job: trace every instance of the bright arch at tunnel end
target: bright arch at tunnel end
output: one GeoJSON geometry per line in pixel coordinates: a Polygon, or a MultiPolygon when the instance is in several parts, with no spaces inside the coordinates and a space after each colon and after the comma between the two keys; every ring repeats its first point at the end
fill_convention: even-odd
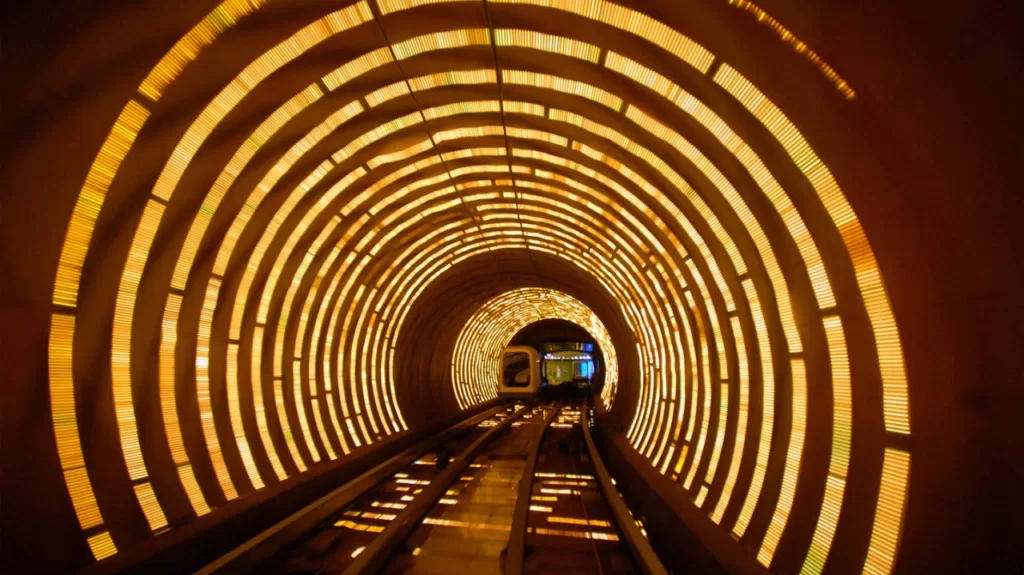
{"type": "Polygon", "coordinates": [[[572,296],[555,290],[543,288],[521,288],[497,296],[487,301],[476,310],[459,333],[452,360],[452,381],[460,407],[464,409],[476,404],[496,397],[497,382],[500,378],[500,360],[502,352],[518,332],[531,324],[547,319],[562,319],[582,327],[595,339],[604,357],[605,375],[601,396],[606,408],[611,408],[615,396],[619,374],[616,350],[610,335],[598,316],[587,306],[572,296]]]}

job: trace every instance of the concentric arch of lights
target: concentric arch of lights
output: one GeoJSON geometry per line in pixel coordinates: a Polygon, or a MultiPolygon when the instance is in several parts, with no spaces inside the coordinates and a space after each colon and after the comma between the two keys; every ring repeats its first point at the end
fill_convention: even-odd
{"type": "Polygon", "coordinates": [[[570,295],[548,288],[520,288],[502,294],[487,301],[476,310],[460,331],[456,344],[452,366],[452,378],[460,407],[464,408],[496,397],[496,386],[500,378],[499,361],[504,348],[509,345],[516,333],[531,324],[547,319],[563,319],[582,327],[593,337],[604,355],[605,367],[605,379],[601,397],[609,409],[613,401],[619,376],[617,355],[610,335],[598,316],[587,306],[570,295]]]}
{"type": "MultiPolygon", "coordinates": [[[[49,349],[49,383],[56,445],[70,497],[93,554],[102,559],[123,547],[108,525],[142,516],[154,533],[407,428],[395,391],[395,348],[407,311],[433,279],[469,258],[499,250],[536,250],[565,260],[590,274],[615,299],[636,339],[640,373],[627,437],[658,470],[680,482],[694,503],[771,566],[799,493],[817,493],[813,534],[792,538],[807,573],[822,570],[843,517],[871,513],[870,530],[862,529],[865,571],[888,573],[896,556],[909,477],[909,406],[900,341],[877,263],[857,218],[828,169],[785,113],[737,70],[666,24],[630,8],[602,0],[490,0],[489,25],[430,33],[382,45],[301,86],[249,132],[207,190],[189,192],[182,184],[191,165],[209,160],[205,145],[227,116],[279,69],[302,67],[310,49],[377,23],[382,27],[406,9],[435,10],[436,0],[386,0],[343,3],[253,60],[200,111],[163,163],[133,222],[111,217],[107,197],[123,197],[120,167],[145,161],[131,150],[152,117],[181,112],[162,107],[162,98],[234,25],[273,0],[227,0],[171,47],[121,112],[86,177],[68,227],[54,286],[49,349]],[[622,54],[588,43],[584,30],[573,38],[501,26],[499,15],[532,9],[635,36],[731,97],[724,113],[680,86],[691,80],[639,52],[622,54]],[[75,329],[84,269],[119,270],[108,379],[87,384],[74,366],[86,334],[75,329]],[[521,50],[570,64],[560,76],[520,68],[460,69],[407,78],[397,64],[443,49],[492,53],[500,59],[521,50]],[[113,415],[94,423],[116,431],[131,492],[98,483],[81,414],[97,395],[113,393],[113,415]],[[576,65],[632,82],[650,98],[662,97],[671,111],[657,114],[611,90],[573,78],[576,65]],[[495,96],[422,107],[416,95],[467,85],[495,96]],[[127,225],[134,230],[128,255],[109,253],[92,240],[110,227],[127,225]],[[829,441],[830,462],[810,473],[802,457],[808,441],[829,441]],[[189,202],[188,193],[201,195],[185,230],[163,214],[189,202]],[[885,445],[874,452],[850,448],[855,426],[885,445]],[[138,312],[140,293],[162,298],[155,322],[138,312]],[[151,353],[132,344],[136,333],[158,333],[160,347],[151,353]],[[391,72],[390,80],[371,86],[359,77],[377,68],[391,72]],[[743,140],[752,129],[770,132],[778,141],[743,140]],[[853,405],[879,415],[853,419],[853,405]],[[683,115],[696,120],[683,127],[670,120],[683,115]],[[739,163],[719,165],[723,149],[739,163]],[[143,425],[157,441],[139,441],[143,425]]],[[[853,91],[812,51],[817,66],[849,98],[853,91]]],[[[806,55],[790,32],[771,20],[780,37],[806,55]]],[[[463,394],[460,407],[484,398],[463,394]]]]}

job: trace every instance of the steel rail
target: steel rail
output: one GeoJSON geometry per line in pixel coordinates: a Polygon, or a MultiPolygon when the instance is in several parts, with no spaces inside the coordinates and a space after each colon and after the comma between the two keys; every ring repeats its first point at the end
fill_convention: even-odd
{"type": "Polygon", "coordinates": [[[560,401],[554,406],[552,411],[545,419],[535,442],[526,461],[520,481],[509,539],[506,549],[506,555],[504,571],[505,575],[522,575],[525,563],[526,535],[534,474],[539,453],[545,434],[551,423],[562,409],[564,403],[560,401]]]}
{"type": "MultiPolygon", "coordinates": [[[[535,407],[528,404],[507,417],[501,422],[487,431],[449,464],[382,532],[342,571],[346,575],[353,575],[375,572],[382,568],[391,557],[394,551],[416,527],[420,525],[425,517],[477,456],[483,451],[484,447],[523,415],[535,407]]],[[[346,553],[332,555],[320,571],[326,573],[338,573],[351,557],[346,553]]]]}
{"type": "Polygon", "coordinates": [[[668,571],[664,567],[648,541],[635,523],[634,519],[614,485],[611,478],[598,453],[589,429],[589,406],[585,405],[581,409],[581,424],[594,471],[595,476],[618,530],[630,551],[637,567],[646,575],[668,575],[668,571]]]}

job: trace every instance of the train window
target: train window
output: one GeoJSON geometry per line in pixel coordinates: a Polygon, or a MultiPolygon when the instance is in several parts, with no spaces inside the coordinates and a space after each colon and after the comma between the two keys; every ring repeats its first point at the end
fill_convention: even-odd
{"type": "Polygon", "coordinates": [[[505,387],[528,387],[530,384],[530,376],[531,370],[530,357],[527,353],[521,352],[506,352],[503,358],[503,379],[505,387]]]}

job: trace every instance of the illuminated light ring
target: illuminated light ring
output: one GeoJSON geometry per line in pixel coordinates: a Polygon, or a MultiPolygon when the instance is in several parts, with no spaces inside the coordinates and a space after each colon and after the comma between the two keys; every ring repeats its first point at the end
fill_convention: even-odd
{"type": "MultiPolygon", "coordinates": [[[[887,410],[886,416],[887,414],[887,418],[889,417],[889,413],[887,410]]],[[[897,341],[898,343],[898,338],[897,341]]],[[[884,295],[883,296],[884,298],[884,295]]]]}
{"type": "Polygon", "coordinates": [[[605,385],[614,386],[618,376],[616,352],[607,330],[593,311],[577,299],[556,290],[540,288],[522,288],[496,296],[479,306],[460,331],[454,350],[451,365],[453,384],[463,392],[457,394],[460,406],[464,409],[480,401],[496,397],[495,389],[489,389],[487,382],[491,379],[491,387],[495,388],[500,375],[497,367],[501,352],[511,341],[515,334],[529,324],[546,319],[565,319],[587,330],[598,343],[603,353],[607,367],[605,385]],[[471,396],[475,396],[476,402],[464,404],[471,396]]]}
{"type": "Polygon", "coordinates": [[[566,228],[570,230],[572,229],[570,228],[566,228]]]}
{"type": "MultiPolygon", "coordinates": [[[[119,167],[146,119],[148,111],[135,100],[128,102],[94,162],[73,213],[60,258],[54,293],[54,304],[74,307],[77,303],[78,283],[95,224],[106,194],[119,167]]],[[[175,44],[146,77],[138,90],[152,101],[158,100],[165,89],[203,49],[239,20],[264,3],[260,0],[249,2],[226,0],[175,44]]],[[[106,529],[96,530],[95,514],[99,516],[89,479],[82,474],[72,483],[68,482],[70,495],[83,529],[88,522],[96,533],[87,539],[95,559],[101,559],[117,552],[117,547],[106,529]]],[[[179,471],[195,512],[204,513],[205,503],[197,499],[195,490],[190,488],[194,481],[189,464],[179,462],[179,471]]],[[[162,515],[154,509],[155,503],[151,490],[146,482],[137,486],[136,493],[142,488],[146,501],[139,502],[150,521],[162,515]]],[[[67,470],[70,466],[64,462],[63,453],[69,453],[69,461],[76,461],[81,449],[69,441],[58,440],[58,447],[62,454],[62,466],[67,470]]],[[[137,433],[132,425],[126,422],[119,425],[122,442],[132,443],[137,433]]],[[[55,412],[54,421],[68,421],[68,415],[55,412]]],[[[72,408],[69,425],[70,430],[75,428],[75,416],[72,408]]],[[[54,314],[53,321],[58,324],[64,321],[60,314],[54,314]]],[[[51,345],[51,349],[64,350],[63,345],[51,345]]],[[[130,301],[118,306],[123,310],[130,301]]],[[[65,437],[56,429],[58,438],[65,437]]]]}
{"type": "MultiPolygon", "coordinates": [[[[244,305],[244,299],[240,297],[236,306],[236,311],[244,305]]],[[[266,312],[262,311],[266,308],[266,298],[264,298],[264,303],[261,307],[261,319],[263,319],[262,315],[266,312]]],[[[307,428],[304,419],[302,423],[304,434],[308,436],[307,428]]],[[[239,325],[237,320],[233,320],[233,330],[237,330],[239,325]]],[[[283,376],[286,384],[289,377],[289,373],[281,373],[283,376]]],[[[243,278],[243,286],[247,285],[245,280],[243,278]]],[[[265,293],[269,294],[272,290],[268,289],[265,293]]],[[[250,265],[249,270],[253,269],[250,265]]],[[[277,277],[272,275],[271,278],[277,277]]],[[[276,369],[274,373],[278,373],[276,369]]],[[[390,404],[389,406],[389,414],[390,412],[390,404]]],[[[226,253],[223,250],[222,253],[226,253]]],[[[222,260],[224,258],[218,258],[222,260]]],[[[239,317],[237,314],[235,317],[239,317]]],[[[316,414],[315,410],[313,414],[316,414]]]]}
{"type": "MultiPolygon", "coordinates": [[[[507,229],[514,229],[514,227],[510,227],[512,226],[516,225],[512,222],[509,223],[509,228],[507,229]]],[[[463,256],[466,257],[470,257],[475,254],[470,253],[463,256]]],[[[492,240],[488,240],[484,239],[483,242],[494,241],[492,240]]],[[[550,244],[550,246],[554,246],[556,247],[558,246],[554,244],[550,244]]],[[[509,238],[507,239],[515,241],[514,240],[513,238],[509,238]]]]}
{"type": "Polygon", "coordinates": [[[792,457],[791,458],[792,460],[792,457]]]}

